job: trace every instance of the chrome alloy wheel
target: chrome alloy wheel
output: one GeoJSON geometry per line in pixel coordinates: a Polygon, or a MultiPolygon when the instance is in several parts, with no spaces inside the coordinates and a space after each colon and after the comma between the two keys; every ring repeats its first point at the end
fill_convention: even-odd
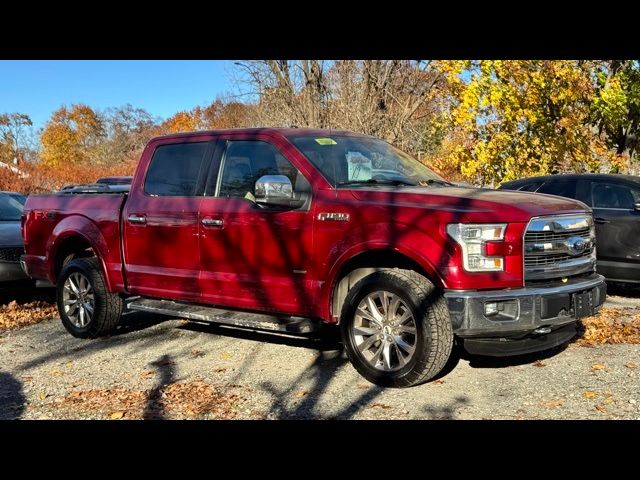
{"type": "Polygon", "coordinates": [[[63,303],[65,313],[72,324],[76,327],[81,328],[86,327],[91,320],[94,312],[95,300],[93,290],[89,281],[82,273],[77,272],[73,272],[66,280],[63,287],[63,303]]]}
{"type": "Polygon", "coordinates": [[[399,296],[387,291],[376,291],[367,295],[360,303],[356,311],[352,332],[358,351],[371,366],[378,370],[387,372],[396,371],[407,365],[415,353],[417,340],[417,326],[411,310],[399,296]]]}

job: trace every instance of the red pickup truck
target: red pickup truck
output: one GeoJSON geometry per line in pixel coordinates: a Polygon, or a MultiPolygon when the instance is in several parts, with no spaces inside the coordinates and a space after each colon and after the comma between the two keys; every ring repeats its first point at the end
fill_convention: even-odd
{"type": "Polygon", "coordinates": [[[343,131],[262,128],[177,134],[153,139],[146,146],[128,192],[118,189],[76,189],[27,198],[22,224],[26,253],[21,262],[28,275],[56,283],[59,313],[66,329],[76,337],[91,338],[110,333],[119,321],[123,309],[155,312],[195,320],[299,334],[315,331],[324,323],[339,325],[348,357],[364,378],[381,385],[401,387],[419,384],[436,376],[446,364],[456,337],[471,354],[512,355],[542,350],[564,343],[576,334],[576,319],[593,314],[606,298],[604,278],[595,272],[595,235],[590,208],[577,201],[547,195],[456,187],[381,139],[343,131]]]}

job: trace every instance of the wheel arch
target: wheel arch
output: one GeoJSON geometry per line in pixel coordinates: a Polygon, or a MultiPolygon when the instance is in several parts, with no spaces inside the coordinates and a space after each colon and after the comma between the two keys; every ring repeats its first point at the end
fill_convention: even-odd
{"type": "Polygon", "coordinates": [[[48,255],[50,267],[49,276],[51,282],[55,284],[65,264],[71,260],[76,258],[91,257],[96,257],[99,261],[101,268],[107,287],[111,291],[110,278],[106,273],[106,268],[101,250],[98,243],[92,242],[87,235],[80,231],[74,230],[75,231],[62,233],[56,236],[55,240],[48,249],[48,255]]]}
{"type": "Polygon", "coordinates": [[[393,268],[414,271],[432,281],[438,290],[444,288],[442,280],[433,267],[423,259],[418,260],[405,252],[385,247],[377,247],[363,250],[346,258],[336,270],[329,292],[328,305],[328,317],[332,323],[339,323],[341,310],[349,290],[361,279],[377,271],[393,268]]]}

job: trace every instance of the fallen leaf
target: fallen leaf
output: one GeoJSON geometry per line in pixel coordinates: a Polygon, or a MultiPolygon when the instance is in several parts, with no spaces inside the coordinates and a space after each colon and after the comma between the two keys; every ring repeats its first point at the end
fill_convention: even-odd
{"type": "Polygon", "coordinates": [[[110,416],[111,419],[114,420],[122,419],[124,416],[124,412],[122,411],[115,411],[117,412],[113,412],[110,416]]]}
{"type": "Polygon", "coordinates": [[[606,392],[605,395],[605,397],[602,403],[603,404],[605,405],[613,403],[615,401],[611,392],[606,392]]]}
{"type": "Polygon", "coordinates": [[[63,375],[63,374],[59,369],[55,368],[50,371],[50,373],[52,376],[59,377],[63,375]]]}
{"type": "Polygon", "coordinates": [[[146,379],[150,377],[154,372],[154,370],[148,370],[141,373],[140,376],[142,379],[146,379]]]}
{"type": "Polygon", "coordinates": [[[435,384],[440,385],[445,383],[445,381],[443,380],[436,380],[431,383],[435,384]]]}
{"type": "Polygon", "coordinates": [[[296,397],[301,398],[307,395],[308,395],[309,392],[304,390],[302,390],[296,393],[296,397]]]}
{"type": "Polygon", "coordinates": [[[380,408],[384,410],[390,409],[392,407],[390,406],[385,404],[379,403],[373,403],[370,408],[380,408]]]}
{"type": "Polygon", "coordinates": [[[540,360],[536,360],[532,365],[535,367],[545,367],[546,365],[547,364],[540,360]]]}
{"type": "Polygon", "coordinates": [[[223,359],[228,359],[232,357],[232,355],[228,353],[222,353],[221,356],[223,359]]]}
{"type": "Polygon", "coordinates": [[[594,408],[597,410],[602,413],[606,413],[606,407],[603,405],[598,405],[594,408]]]}
{"type": "Polygon", "coordinates": [[[604,370],[606,368],[604,364],[598,363],[596,363],[592,365],[592,369],[595,370],[604,370]]]}
{"type": "Polygon", "coordinates": [[[597,397],[597,393],[593,391],[586,391],[583,393],[584,397],[589,399],[597,397]]]}
{"type": "Polygon", "coordinates": [[[542,405],[548,407],[558,407],[563,405],[564,404],[564,400],[559,400],[555,401],[552,401],[542,402],[541,406],[542,405]]]}
{"type": "Polygon", "coordinates": [[[217,373],[222,373],[226,372],[227,369],[225,368],[216,368],[214,371],[217,373]]]}
{"type": "Polygon", "coordinates": [[[356,385],[356,388],[363,390],[368,389],[370,385],[359,383],[356,385]]]}
{"type": "Polygon", "coordinates": [[[42,400],[46,399],[49,395],[46,393],[42,392],[38,394],[38,398],[41,400],[42,400]]]}
{"type": "Polygon", "coordinates": [[[625,364],[625,368],[626,367],[630,369],[637,369],[638,367],[638,365],[632,362],[625,364]]]}
{"type": "Polygon", "coordinates": [[[29,375],[25,375],[20,378],[25,382],[29,382],[33,381],[33,377],[29,375]]]}
{"type": "Polygon", "coordinates": [[[194,349],[191,350],[191,356],[195,358],[199,358],[205,356],[205,353],[202,351],[194,348],[194,349]]]}
{"type": "Polygon", "coordinates": [[[623,343],[632,344],[636,344],[640,343],[640,314],[631,315],[627,309],[603,308],[598,315],[583,319],[579,323],[579,334],[575,342],[577,345],[586,346],[592,346],[598,344],[619,344],[623,343]]]}

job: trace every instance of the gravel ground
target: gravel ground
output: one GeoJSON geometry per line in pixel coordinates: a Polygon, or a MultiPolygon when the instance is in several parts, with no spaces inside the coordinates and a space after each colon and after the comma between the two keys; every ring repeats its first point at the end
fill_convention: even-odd
{"type": "MultiPolygon", "coordinates": [[[[307,419],[311,418],[366,419],[640,419],[640,345],[619,344],[588,347],[572,345],[539,354],[503,359],[470,356],[457,350],[451,363],[437,381],[409,389],[384,389],[368,383],[350,366],[334,334],[316,338],[302,338],[252,332],[227,327],[204,325],[142,313],[130,313],[115,335],[97,340],[79,340],[68,335],[57,319],[0,334],[0,418],[44,419],[49,418],[228,418],[307,419]],[[200,396],[207,405],[177,406],[176,402],[200,396]],[[169,391],[166,387],[178,384],[186,390],[169,391]]],[[[607,306],[621,308],[631,313],[640,312],[640,298],[611,296],[607,306]]]]}

